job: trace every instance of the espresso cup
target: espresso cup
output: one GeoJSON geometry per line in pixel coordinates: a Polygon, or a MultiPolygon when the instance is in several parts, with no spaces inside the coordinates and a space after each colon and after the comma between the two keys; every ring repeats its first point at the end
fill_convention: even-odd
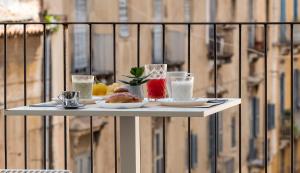
{"type": "Polygon", "coordinates": [[[58,100],[62,103],[63,107],[76,107],[80,104],[79,102],[79,98],[80,92],[78,91],[64,91],[58,96],[58,100]]]}

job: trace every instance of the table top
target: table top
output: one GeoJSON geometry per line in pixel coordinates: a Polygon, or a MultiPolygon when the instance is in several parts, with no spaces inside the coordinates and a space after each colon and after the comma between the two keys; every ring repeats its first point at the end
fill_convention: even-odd
{"type": "Polygon", "coordinates": [[[191,107],[192,108],[186,107],[177,107],[157,106],[159,105],[151,106],[146,106],[142,108],[124,109],[113,109],[101,108],[95,104],[90,105],[86,105],[84,109],[61,109],[54,107],[37,107],[25,106],[8,109],[5,112],[6,115],[13,116],[21,115],[36,116],[65,116],[63,115],[70,116],[129,116],[136,116],[159,117],[205,117],[225,110],[241,104],[241,99],[237,98],[228,98],[227,102],[211,107],[207,108],[191,107]]]}

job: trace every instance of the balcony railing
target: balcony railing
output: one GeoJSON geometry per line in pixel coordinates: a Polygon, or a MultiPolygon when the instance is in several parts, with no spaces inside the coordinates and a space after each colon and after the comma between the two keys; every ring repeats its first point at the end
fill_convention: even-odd
{"type": "MultiPolygon", "coordinates": [[[[218,70],[217,66],[218,56],[217,26],[222,25],[231,25],[237,27],[238,31],[238,73],[238,97],[242,97],[242,88],[241,84],[242,80],[242,29],[252,25],[259,25],[263,27],[263,34],[264,40],[263,44],[264,58],[264,97],[263,101],[265,106],[264,109],[264,164],[265,173],[267,172],[268,156],[268,140],[267,136],[268,132],[267,92],[268,88],[268,77],[267,73],[268,65],[268,27],[272,25],[290,25],[290,49],[293,53],[293,29],[296,24],[300,24],[299,22],[239,22],[193,22],[189,23],[183,22],[100,22],[58,22],[52,24],[63,27],[63,32],[63,80],[63,89],[66,90],[67,86],[67,31],[69,25],[83,25],[88,26],[89,50],[89,67],[88,74],[92,74],[92,28],[99,25],[109,25],[112,27],[113,39],[113,80],[116,81],[116,62],[117,58],[116,49],[116,27],[122,25],[127,25],[136,26],[137,42],[136,41],[137,51],[136,53],[137,57],[136,62],[137,66],[141,66],[140,55],[140,49],[142,44],[140,34],[141,30],[141,26],[148,25],[158,25],[162,26],[162,62],[165,62],[165,34],[166,26],[172,25],[183,26],[187,26],[187,68],[190,73],[191,69],[191,28],[195,26],[211,26],[213,31],[213,45],[211,53],[211,57],[213,57],[214,66],[213,70],[214,92],[214,97],[218,97],[217,88],[217,75],[218,70]]],[[[46,40],[48,36],[47,27],[50,24],[41,22],[34,22],[30,23],[0,23],[3,28],[3,42],[4,47],[3,57],[4,71],[3,75],[4,79],[4,110],[7,110],[7,93],[8,89],[7,84],[7,50],[8,26],[15,25],[23,25],[24,57],[23,56],[24,65],[24,105],[27,105],[27,70],[26,51],[27,43],[26,30],[29,25],[41,25],[43,29],[43,91],[43,101],[47,101],[46,94],[46,85],[47,87],[46,74],[47,65],[46,58],[46,40]]],[[[242,150],[244,150],[241,145],[242,137],[242,106],[239,106],[238,117],[239,117],[238,124],[238,170],[242,173],[242,150]]],[[[212,152],[212,157],[214,161],[213,170],[217,171],[218,159],[218,136],[217,134],[218,128],[217,124],[218,120],[218,115],[214,115],[214,138],[216,143],[214,146],[214,152],[212,152]]],[[[4,167],[8,169],[8,147],[7,116],[4,115],[4,162],[4,167]]],[[[67,123],[67,117],[64,116],[64,163],[65,169],[68,169],[67,123]]],[[[90,127],[90,152],[91,160],[90,171],[94,172],[93,163],[94,156],[93,139],[93,117],[91,116],[89,121],[90,127]]],[[[188,145],[188,172],[191,172],[192,167],[191,160],[191,118],[188,118],[188,132],[189,136],[188,145]]],[[[43,131],[44,135],[43,144],[43,167],[47,169],[46,158],[46,132],[47,130],[46,117],[43,117],[43,131]]],[[[24,158],[25,168],[27,168],[27,162],[28,158],[27,153],[27,118],[25,115],[24,120],[24,158]]],[[[163,123],[163,170],[166,171],[166,136],[165,117],[163,123]]],[[[117,147],[117,142],[114,143],[115,163],[115,172],[118,173],[117,166],[118,162],[117,147]]],[[[291,173],[294,169],[294,148],[291,144],[291,152],[290,156],[291,164],[291,173]]],[[[115,116],[114,121],[114,140],[117,141],[117,119],[115,116]]],[[[291,127],[293,127],[294,119],[293,104],[291,104],[291,127]]],[[[291,74],[293,74],[294,60],[294,53],[291,54],[291,74]]],[[[294,136],[293,129],[292,129],[289,137],[290,143],[293,144],[294,136]]],[[[290,97],[292,103],[294,99],[293,89],[291,90],[290,97]]],[[[294,79],[291,77],[290,86],[294,86],[294,79]]]]}

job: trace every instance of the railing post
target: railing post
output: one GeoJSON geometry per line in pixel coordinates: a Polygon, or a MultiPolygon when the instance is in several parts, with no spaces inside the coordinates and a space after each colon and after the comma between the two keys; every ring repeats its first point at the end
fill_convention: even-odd
{"type": "MultiPolygon", "coordinates": [[[[241,39],[242,41],[241,33],[242,25],[240,24],[238,25],[239,29],[239,98],[243,99],[242,98],[241,90],[242,80],[241,82],[242,77],[241,73],[243,72],[241,70],[242,62],[241,47],[242,43],[241,39]]],[[[241,106],[242,102],[239,106],[239,173],[243,172],[242,171],[241,158],[242,160],[241,149],[241,141],[242,143],[241,136],[241,129],[242,131],[241,124],[241,106]]]]}
{"type": "MultiPolygon", "coordinates": [[[[23,87],[24,85],[24,106],[28,105],[27,104],[27,55],[26,57],[27,51],[27,46],[26,44],[27,40],[26,33],[27,31],[26,24],[23,24],[23,71],[24,75],[23,77],[24,83],[23,87]]],[[[24,168],[27,169],[27,117],[25,114],[24,119],[24,168]]]]}
{"type": "MultiPolygon", "coordinates": [[[[66,73],[66,57],[67,59],[66,50],[66,37],[68,26],[68,24],[63,24],[63,61],[64,71],[63,75],[64,83],[64,91],[66,91],[66,73]]],[[[68,145],[67,138],[67,118],[68,117],[64,116],[64,168],[67,169],[68,167],[68,151],[67,143],[68,145]]]]}
{"type": "Polygon", "coordinates": [[[268,64],[267,58],[268,52],[268,26],[266,22],[264,25],[264,113],[265,117],[264,126],[264,159],[265,169],[265,173],[267,173],[268,169],[268,141],[267,137],[268,123],[268,118],[267,101],[267,89],[268,85],[267,84],[268,80],[267,76],[268,76],[268,64]]]}
{"type": "Polygon", "coordinates": [[[290,128],[291,126],[291,134],[290,138],[291,152],[291,168],[290,172],[293,173],[294,173],[294,97],[293,93],[294,87],[294,55],[293,57],[294,51],[293,53],[294,47],[294,41],[293,37],[294,25],[292,24],[290,24],[291,31],[290,32],[290,37],[291,43],[290,41],[291,63],[291,81],[291,85],[290,83],[291,89],[291,120],[290,124],[291,122],[290,128]]]}

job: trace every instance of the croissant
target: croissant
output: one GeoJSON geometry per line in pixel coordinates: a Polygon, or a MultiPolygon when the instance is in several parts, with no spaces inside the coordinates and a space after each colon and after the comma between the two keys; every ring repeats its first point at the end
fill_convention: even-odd
{"type": "Polygon", "coordinates": [[[112,95],[107,98],[106,99],[106,103],[134,103],[143,101],[139,98],[127,92],[123,92],[121,93],[116,93],[112,95]]]}

